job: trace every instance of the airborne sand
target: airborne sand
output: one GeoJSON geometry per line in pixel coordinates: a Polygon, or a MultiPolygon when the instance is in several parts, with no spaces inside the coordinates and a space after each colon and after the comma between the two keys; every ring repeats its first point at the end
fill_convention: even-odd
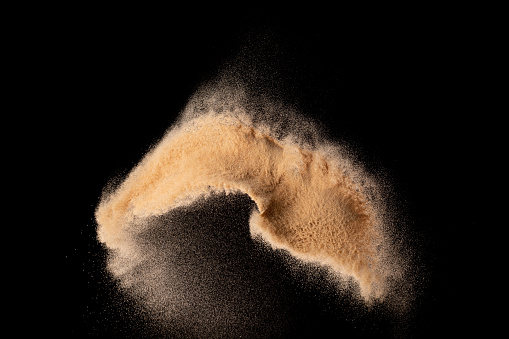
{"type": "MultiPolygon", "coordinates": [[[[319,129],[295,113],[280,107],[273,108],[265,103],[253,109],[245,92],[223,86],[199,91],[190,101],[179,120],[133,170],[119,186],[106,191],[96,211],[99,239],[110,250],[111,258],[109,268],[113,275],[129,286],[157,285],[162,276],[157,273],[163,268],[144,263],[142,246],[137,243],[136,236],[151,228],[153,219],[205,199],[215,192],[245,193],[255,202],[248,225],[253,238],[260,239],[275,249],[284,249],[296,259],[326,267],[340,280],[355,287],[351,290],[367,303],[382,302],[392,295],[405,276],[404,260],[397,255],[390,238],[392,231],[383,216],[387,215],[377,182],[352,161],[347,151],[320,138],[319,129]],[[128,272],[141,268],[150,270],[151,281],[129,281],[134,276],[128,272]]],[[[174,277],[176,285],[186,283],[174,277]]]]}

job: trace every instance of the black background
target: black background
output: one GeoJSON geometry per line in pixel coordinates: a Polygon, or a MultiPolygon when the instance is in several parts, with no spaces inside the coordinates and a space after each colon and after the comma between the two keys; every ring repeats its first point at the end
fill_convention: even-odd
{"type": "MultiPolygon", "coordinates": [[[[55,114],[49,114],[49,121],[60,126],[58,134],[52,135],[54,156],[63,160],[58,170],[63,186],[61,190],[69,216],[65,230],[63,295],[65,319],[63,329],[68,337],[108,337],[141,336],[155,333],[148,320],[139,315],[130,315],[131,306],[120,297],[113,282],[104,276],[104,251],[95,240],[94,210],[105,184],[114,177],[125,175],[163,134],[200,84],[217,76],[220,70],[238,60],[262,69],[254,79],[256,87],[266,84],[287,103],[324,124],[330,138],[356,147],[360,159],[370,171],[387,173],[397,194],[396,203],[409,228],[424,273],[422,285],[415,304],[415,313],[404,336],[411,337],[445,336],[470,328],[464,310],[471,301],[462,282],[465,273],[460,245],[463,233],[478,224],[474,201],[467,198],[476,190],[476,183],[467,184],[475,171],[474,154],[479,153],[474,131],[479,128],[468,112],[481,107],[483,98],[471,91],[477,71],[470,67],[479,37],[475,22],[461,19],[457,12],[407,9],[403,14],[390,11],[322,13],[293,16],[288,13],[267,15],[223,13],[219,15],[171,10],[162,12],[133,8],[84,9],[71,10],[58,20],[45,23],[51,29],[34,33],[40,43],[34,50],[46,57],[40,66],[51,95],[43,100],[55,114]]],[[[326,294],[316,297],[318,292],[297,286],[289,278],[281,287],[289,297],[295,289],[295,300],[290,303],[294,317],[284,335],[304,337],[318,328],[324,333],[365,337],[394,336],[393,330],[375,315],[349,322],[343,319],[344,311],[326,294]]]]}

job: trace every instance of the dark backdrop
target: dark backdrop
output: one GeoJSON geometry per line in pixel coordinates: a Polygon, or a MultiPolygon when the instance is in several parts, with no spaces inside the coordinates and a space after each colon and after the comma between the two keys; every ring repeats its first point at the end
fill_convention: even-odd
{"type": "MultiPolygon", "coordinates": [[[[464,291],[460,283],[462,272],[459,247],[462,232],[478,223],[464,183],[471,172],[471,155],[477,151],[472,132],[473,124],[465,110],[477,108],[481,99],[464,90],[472,80],[472,72],[464,72],[469,60],[465,55],[470,47],[472,25],[455,21],[453,25],[450,15],[410,10],[405,15],[353,12],[310,14],[306,16],[245,14],[212,16],[190,12],[167,16],[148,11],[105,9],[100,11],[76,11],[55,23],[42,48],[51,58],[49,73],[56,85],[53,92],[55,116],[50,117],[61,127],[54,148],[55,155],[64,158],[60,177],[67,183],[62,190],[70,216],[64,234],[67,240],[62,254],[66,279],[62,284],[65,306],[65,332],[77,336],[139,336],[156,333],[147,317],[135,313],[104,274],[104,251],[95,240],[94,210],[105,184],[114,177],[125,175],[163,134],[200,84],[215,77],[220,69],[251,49],[253,64],[265,66],[258,84],[269,83],[290,105],[322,122],[331,138],[354,146],[369,171],[386,173],[396,191],[395,201],[407,225],[424,273],[407,334],[411,337],[442,336],[463,327],[464,291]]],[[[282,274],[280,287],[292,318],[279,329],[288,336],[303,336],[316,330],[356,336],[394,336],[394,328],[376,313],[350,321],[344,319],[349,311],[319,288],[304,287],[282,274]]],[[[249,201],[240,200],[239,221],[249,213],[249,201]]],[[[239,246],[248,246],[247,229],[235,235],[239,246]]],[[[221,206],[225,213],[235,205],[221,206]]]]}

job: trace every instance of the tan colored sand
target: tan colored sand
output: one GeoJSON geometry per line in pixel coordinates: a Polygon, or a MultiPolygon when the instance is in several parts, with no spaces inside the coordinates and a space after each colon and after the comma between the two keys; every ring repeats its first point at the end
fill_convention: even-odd
{"type": "Polygon", "coordinates": [[[96,211],[99,238],[108,248],[121,250],[128,244],[126,231],[145,218],[161,215],[175,207],[187,204],[214,190],[239,191],[248,194],[258,207],[251,214],[250,227],[253,236],[260,236],[275,248],[283,248],[300,260],[317,262],[330,267],[341,276],[352,278],[358,283],[362,297],[367,300],[383,298],[386,293],[386,282],[390,274],[385,259],[388,253],[384,248],[384,237],[374,207],[364,195],[361,185],[351,177],[352,173],[344,160],[322,147],[307,148],[289,138],[276,139],[270,129],[253,123],[245,112],[209,110],[205,113],[184,121],[170,131],[148,154],[116,190],[103,198],[96,211]]]}

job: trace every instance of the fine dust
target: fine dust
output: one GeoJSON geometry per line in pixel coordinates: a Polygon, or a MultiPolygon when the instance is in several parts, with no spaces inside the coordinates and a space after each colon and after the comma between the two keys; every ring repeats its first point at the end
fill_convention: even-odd
{"type": "MultiPolygon", "coordinates": [[[[354,162],[346,149],[320,139],[320,129],[290,109],[251,98],[243,89],[222,86],[207,86],[193,96],[177,122],[117,187],[106,189],[96,211],[98,238],[110,251],[109,270],[120,282],[161,314],[184,313],[188,319],[199,318],[195,305],[211,304],[207,289],[196,287],[192,294],[185,292],[190,274],[182,273],[192,271],[198,262],[189,257],[178,260],[178,244],[155,244],[162,236],[144,236],[160,232],[171,232],[188,207],[217,200],[218,194],[245,193],[254,203],[248,219],[242,227],[249,228],[251,237],[275,250],[282,250],[298,261],[327,268],[341,289],[345,287],[368,305],[386,302],[398,295],[401,304],[406,268],[405,261],[390,237],[394,230],[387,218],[381,185],[354,162]],[[164,260],[153,260],[153,254],[164,249],[164,260]],[[176,264],[180,271],[170,269],[176,264]]],[[[206,266],[214,263],[201,262],[206,266]]]]}

